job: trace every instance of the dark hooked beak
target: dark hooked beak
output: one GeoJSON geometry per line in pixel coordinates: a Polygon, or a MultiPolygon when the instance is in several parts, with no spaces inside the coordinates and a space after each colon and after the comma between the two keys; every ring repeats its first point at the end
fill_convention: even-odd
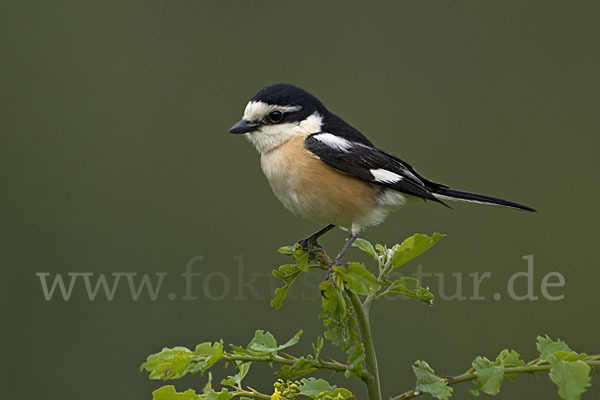
{"type": "Polygon", "coordinates": [[[261,125],[257,123],[253,123],[248,121],[244,119],[242,119],[230,128],[229,132],[235,134],[241,134],[251,132],[257,130],[261,125]]]}

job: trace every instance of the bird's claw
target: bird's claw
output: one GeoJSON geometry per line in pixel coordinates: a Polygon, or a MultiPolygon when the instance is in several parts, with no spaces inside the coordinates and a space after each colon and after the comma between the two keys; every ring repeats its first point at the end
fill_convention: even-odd
{"type": "Polygon", "coordinates": [[[306,238],[299,241],[298,240],[298,244],[301,250],[306,251],[311,254],[314,254],[314,249],[319,248],[317,249],[321,249],[322,247],[316,238],[310,236],[306,238]]]}

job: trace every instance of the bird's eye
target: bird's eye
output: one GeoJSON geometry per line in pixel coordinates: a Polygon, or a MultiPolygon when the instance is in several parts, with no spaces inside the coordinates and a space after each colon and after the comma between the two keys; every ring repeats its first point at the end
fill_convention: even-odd
{"type": "Polygon", "coordinates": [[[283,113],[280,111],[274,110],[276,111],[272,111],[269,115],[268,118],[272,123],[277,123],[281,121],[283,117],[283,113]]]}

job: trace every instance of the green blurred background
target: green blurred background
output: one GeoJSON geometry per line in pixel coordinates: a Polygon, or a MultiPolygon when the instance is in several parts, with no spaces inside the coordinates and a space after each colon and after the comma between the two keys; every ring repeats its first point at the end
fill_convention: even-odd
{"type": "MultiPolygon", "coordinates": [[[[221,338],[230,343],[247,344],[256,328],[269,330],[282,341],[304,328],[303,340],[295,352],[305,351],[323,328],[318,318],[320,300],[311,281],[302,282],[281,310],[270,309],[271,270],[287,260],[275,252],[319,227],[290,215],[273,196],[260,169],[258,154],[244,138],[227,134],[250,97],[263,86],[282,81],[305,87],[377,144],[415,165],[424,175],[460,188],[500,196],[539,208],[537,215],[457,203],[452,210],[433,204],[404,209],[391,216],[385,225],[365,231],[363,238],[390,245],[415,232],[448,234],[433,250],[405,267],[405,271],[446,272],[445,292],[455,291],[452,273],[462,273],[465,296],[473,295],[468,273],[491,271],[481,290],[484,301],[438,300],[432,308],[416,302],[384,301],[374,307],[374,327],[385,397],[412,388],[411,362],[425,358],[439,373],[460,374],[477,354],[492,357],[507,346],[519,350],[524,358],[534,358],[537,333],[565,339],[575,350],[600,353],[597,245],[599,140],[600,71],[598,8],[594,2],[451,1],[357,2],[200,2],[196,1],[56,2],[4,2],[0,24],[2,93],[1,100],[2,256],[0,380],[4,398],[87,399],[125,398],[148,399],[159,384],[137,370],[147,355],[165,346],[188,345],[221,338]],[[89,300],[80,280],[69,301],[44,299],[37,272],[150,273],[168,273],[156,302],[144,294],[134,302],[123,278],[113,300],[89,300]],[[505,294],[509,276],[527,268],[522,257],[533,253],[537,301],[514,301],[505,294]],[[565,288],[551,288],[551,295],[565,294],[563,301],[545,301],[539,289],[542,276],[555,270],[565,275],[565,288]],[[193,268],[203,276],[193,279],[195,301],[181,301],[186,287],[180,275],[191,257],[204,256],[193,268]],[[238,290],[239,281],[249,282],[252,274],[260,274],[252,284],[259,296],[238,290]],[[203,288],[204,278],[214,272],[208,284],[208,295],[203,288]],[[243,260],[243,277],[239,277],[238,260],[243,260]],[[491,296],[497,292],[505,295],[499,302],[491,296]],[[223,276],[231,286],[227,294],[223,276]]],[[[555,386],[543,375],[536,379],[527,375],[504,387],[498,398],[558,398],[555,386]]],[[[272,382],[268,367],[252,369],[248,382],[267,392],[272,382]]],[[[332,254],[341,247],[345,234],[338,230],[321,241],[332,254]]],[[[203,387],[205,378],[196,375],[175,383],[179,389],[203,387]]],[[[361,386],[340,376],[330,379],[338,385],[348,385],[364,398],[361,386]]],[[[600,376],[594,372],[594,385],[583,399],[599,398],[600,376]]],[[[456,388],[456,398],[467,398],[468,384],[456,388]]],[[[439,293],[437,280],[430,278],[425,283],[439,293]]],[[[354,249],[349,258],[365,259],[354,249]]],[[[522,294],[527,286],[521,281],[516,289],[522,294]]]]}

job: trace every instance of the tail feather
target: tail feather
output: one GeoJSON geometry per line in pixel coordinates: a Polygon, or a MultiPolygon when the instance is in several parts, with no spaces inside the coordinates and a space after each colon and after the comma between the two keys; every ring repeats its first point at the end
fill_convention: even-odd
{"type": "Polygon", "coordinates": [[[528,211],[535,212],[537,211],[530,207],[510,201],[485,195],[456,190],[441,186],[442,187],[437,187],[432,190],[435,196],[442,200],[451,200],[464,201],[489,205],[493,205],[506,207],[528,211]]]}

